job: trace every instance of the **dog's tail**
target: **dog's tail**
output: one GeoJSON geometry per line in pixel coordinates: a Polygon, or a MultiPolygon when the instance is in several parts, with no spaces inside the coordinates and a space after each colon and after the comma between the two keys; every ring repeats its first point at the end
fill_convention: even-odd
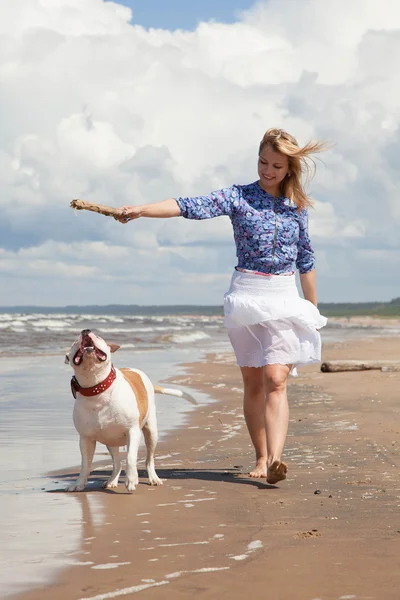
{"type": "Polygon", "coordinates": [[[187,400],[191,403],[195,405],[197,405],[197,401],[188,393],[180,390],[170,388],[162,387],[158,385],[155,385],[154,388],[155,393],[159,394],[168,395],[179,397],[183,398],[187,400]]]}

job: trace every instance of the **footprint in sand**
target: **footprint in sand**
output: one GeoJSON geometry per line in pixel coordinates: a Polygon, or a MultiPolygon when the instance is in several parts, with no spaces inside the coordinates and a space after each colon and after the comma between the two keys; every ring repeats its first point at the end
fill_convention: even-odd
{"type": "Polygon", "coordinates": [[[300,539],[304,539],[312,537],[317,537],[321,536],[321,532],[320,534],[317,529],[312,529],[312,530],[304,532],[300,532],[295,535],[295,538],[300,539]]]}

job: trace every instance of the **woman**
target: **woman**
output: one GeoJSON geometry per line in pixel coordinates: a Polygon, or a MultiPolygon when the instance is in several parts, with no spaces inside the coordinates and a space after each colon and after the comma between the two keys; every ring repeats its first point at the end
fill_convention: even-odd
{"type": "Polygon", "coordinates": [[[259,148],[258,171],[259,180],[249,185],[236,185],[199,197],[170,199],[149,205],[121,207],[120,223],[141,217],[165,218],[179,216],[191,219],[205,219],[225,215],[230,217],[233,227],[238,260],[229,290],[224,297],[225,324],[241,370],[244,384],[244,415],[256,455],[256,467],[249,475],[256,478],[266,477],[268,483],[274,484],[286,478],[287,466],[281,459],[288,429],[289,413],[286,389],[289,372],[296,376],[296,367],[321,361],[321,342],[318,330],[326,324],[326,318],[320,315],[317,305],[314,253],[309,240],[307,208],[312,205],[304,190],[302,176],[313,174],[308,162],[310,156],[325,149],[325,145],[317,142],[300,147],[294,137],[280,129],[270,129],[265,133],[259,148]],[[304,299],[299,296],[295,281],[295,266],[299,271],[304,299]]]}

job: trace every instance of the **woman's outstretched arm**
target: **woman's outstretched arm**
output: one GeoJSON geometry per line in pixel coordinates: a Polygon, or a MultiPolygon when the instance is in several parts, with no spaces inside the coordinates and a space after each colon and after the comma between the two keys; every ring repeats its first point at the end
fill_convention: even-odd
{"type": "Polygon", "coordinates": [[[180,216],[181,212],[179,207],[175,199],[173,198],[150,204],[146,204],[138,206],[123,206],[119,208],[120,215],[113,218],[124,224],[130,221],[141,217],[158,218],[168,218],[180,216]]]}
{"type": "Polygon", "coordinates": [[[140,217],[167,218],[181,216],[188,219],[203,220],[225,215],[231,216],[235,200],[239,204],[239,193],[236,185],[231,187],[217,190],[205,196],[187,197],[181,197],[173,198],[152,204],[147,204],[139,206],[123,206],[119,209],[120,214],[115,217],[121,224],[140,217]]]}

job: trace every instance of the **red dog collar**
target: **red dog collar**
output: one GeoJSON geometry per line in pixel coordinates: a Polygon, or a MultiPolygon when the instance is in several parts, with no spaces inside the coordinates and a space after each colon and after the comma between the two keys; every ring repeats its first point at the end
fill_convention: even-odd
{"type": "Polygon", "coordinates": [[[71,390],[75,399],[78,392],[82,395],[86,397],[92,397],[100,394],[107,390],[112,384],[116,378],[116,372],[114,367],[112,364],[111,370],[109,374],[106,379],[99,383],[95,386],[87,388],[82,387],[78,382],[75,376],[72,377],[71,382],[71,390]]]}

